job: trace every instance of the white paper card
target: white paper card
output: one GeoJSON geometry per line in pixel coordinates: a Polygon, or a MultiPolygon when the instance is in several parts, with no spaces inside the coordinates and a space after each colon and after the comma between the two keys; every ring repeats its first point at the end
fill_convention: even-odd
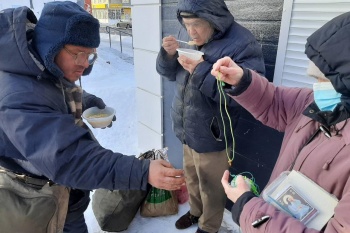
{"type": "Polygon", "coordinates": [[[289,173],[284,173],[277,179],[277,183],[273,183],[267,187],[262,196],[268,202],[272,204],[277,208],[291,215],[305,224],[309,228],[313,228],[320,231],[334,214],[334,210],[339,200],[333,195],[330,194],[310,179],[301,173],[293,170],[289,173]]]}

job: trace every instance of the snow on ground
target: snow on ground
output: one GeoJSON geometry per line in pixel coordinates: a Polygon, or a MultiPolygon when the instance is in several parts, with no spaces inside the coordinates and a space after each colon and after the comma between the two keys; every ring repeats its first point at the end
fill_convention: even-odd
{"type": "MultiPolygon", "coordinates": [[[[119,35],[111,35],[111,46],[110,48],[109,37],[107,33],[101,33],[101,44],[97,51],[99,56],[90,75],[82,78],[82,87],[87,91],[103,99],[107,105],[116,109],[116,115],[117,119],[112,128],[100,129],[91,129],[102,146],[108,149],[128,155],[137,155],[138,151],[137,132],[136,91],[136,84],[134,74],[133,60],[132,37],[122,36],[122,54],[120,47],[120,39],[119,35]]],[[[177,215],[149,218],[141,217],[138,213],[127,230],[122,233],[189,233],[193,233],[198,229],[196,225],[184,230],[176,230],[175,223],[177,219],[188,211],[189,207],[188,203],[179,205],[179,211],[177,215]]],[[[223,222],[221,227],[218,233],[240,233],[239,228],[233,223],[230,212],[225,210],[223,222]]],[[[100,228],[93,213],[90,202],[88,209],[85,214],[86,221],[89,229],[89,233],[105,233],[100,228]]]]}

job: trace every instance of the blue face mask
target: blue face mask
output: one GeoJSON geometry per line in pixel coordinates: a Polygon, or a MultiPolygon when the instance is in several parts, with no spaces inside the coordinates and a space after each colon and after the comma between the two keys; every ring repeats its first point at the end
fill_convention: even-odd
{"type": "Polygon", "coordinates": [[[333,111],[337,104],[340,102],[341,94],[336,92],[331,82],[320,82],[318,83],[314,83],[313,86],[314,95],[314,99],[318,107],[321,111],[333,111]]]}

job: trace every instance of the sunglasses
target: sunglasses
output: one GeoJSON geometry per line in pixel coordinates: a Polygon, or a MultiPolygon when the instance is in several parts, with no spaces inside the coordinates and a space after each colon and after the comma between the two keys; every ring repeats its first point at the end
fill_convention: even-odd
{"type": "Polygon", "coordinates": [[[84,65],[85,62],[88,61],[89,65],[92,65],[96,60],[98,56],[96,52],[88,53],[84,52],[80,52],[76,54],[72,52],[65,47],[63,47],[67,53],[71,55],[74,58],[76,66],[77,65],[84,65]]]}

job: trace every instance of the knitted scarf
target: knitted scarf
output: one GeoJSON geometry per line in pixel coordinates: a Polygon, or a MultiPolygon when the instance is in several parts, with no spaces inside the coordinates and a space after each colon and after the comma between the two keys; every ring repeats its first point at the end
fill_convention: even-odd
{"type": "Polygon", "coordinates": [[[80,125],[78,126],[83,126],[83,122],[81,118],[82,112],[82,95],[83,91],[81,87],[77,86],[73,86],[75,87],[65,87],[64,90],[65,97],[71,111],[71,114],[74,116],[75,120],[75,124],[80,125]]]}
{"type": "Polygon", "coordinates": [[[83,122],[81,117],[82,113],[82,96],[83,92],[82,88],[64,79],[59,79],[59,82],[55,83],[55,84],[63,93],[65,100],[65,101],[68,105],[71,113],[74,117],[75,121],[75,124],[82,127],[84,126],[84,122],[83,122]]]}
{"type": "Polygon", "coordinates": [[[94,141],[98,142],[94,135],[90,129],[84,122],[81,117],[82,113],[82,98],[83,90],[81,87],[77,86],[71,86],[69,87],[65,87],[64,90],[65,97],[71,111],[71,114],[74,116],[75,120],[75,124],[87,130],[94,141]]]}
{"type": "Polygon", "coordinates": [[[84,122],[81,117],[82,113],[82,104],[83,90],[81,87],[71,83],[64,79],[60,79],[60,84],[56,83],[56,86],[61,89],[64,94],[65,98],[65,102],[69,104],[68,105],[75,120],[75,124],[79,126],[88,130],[91,137],[94,141],[98,142],[97,140],[89,128],[84,122]]]}

